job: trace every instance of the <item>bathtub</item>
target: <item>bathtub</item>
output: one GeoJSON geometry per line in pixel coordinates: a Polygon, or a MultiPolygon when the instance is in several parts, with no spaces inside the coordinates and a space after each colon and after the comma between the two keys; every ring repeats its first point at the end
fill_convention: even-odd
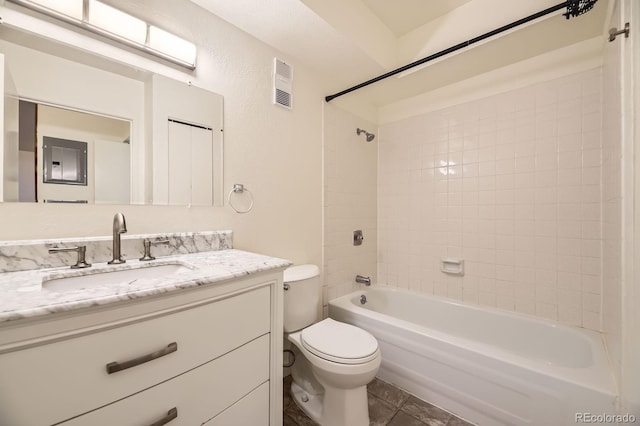
{"type": "Polygon", "coordinates": [[[616,414],[617,410],[617,396],[602,338],[598,333],[518,314],[385,287],[374,287],[366,289],[329,301],[329,317],[358,326],[372,333],[379,342],[383,358],[378,377],[475,424],[482,425],[573,425],[586,415],[616,414]],[[361,304],[363,294],[367,301],[361,304]]]}

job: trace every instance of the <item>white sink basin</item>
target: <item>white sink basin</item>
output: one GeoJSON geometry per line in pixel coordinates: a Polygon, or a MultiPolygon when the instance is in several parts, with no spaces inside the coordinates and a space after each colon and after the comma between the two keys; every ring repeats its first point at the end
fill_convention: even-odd
{"type": "Polygon", "coordinates": [[[77,275],[77,271],[70,272],[69,275],[54,275],[44,278],[41,286],[45,289],[60,291],[84,289],[96,286],[113,284],[125,282],[131,283],[141,279],[151,279],[161,277],[165,277],[170,278],[171,275],[192,270],[179,263],[170,263],[168,264],[156,264],[135,266],[124,269],[111,270],[107,268],[83,271],[85,275],[77,275]]]}

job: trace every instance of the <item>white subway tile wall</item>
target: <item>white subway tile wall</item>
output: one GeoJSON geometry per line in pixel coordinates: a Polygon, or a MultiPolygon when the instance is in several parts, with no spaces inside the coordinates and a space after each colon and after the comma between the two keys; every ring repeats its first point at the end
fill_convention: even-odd
{"type": "Polygon", "coordinates": [[[369,276],[374,284],[377,280],[377,162],[378,134],[372,142],[366,142],[364,134],[356,135],[356,128],[362,128],[373,133],[377,132],[376,126],[337,107],[327,103],[324,110],[324,199],[323,203],[324,215],[324,256],[323,315],[327,317],[327,301],[356,290],[363,285],[355,282],[356,275],[369,276]],[[354,230],[362,230],[364,237],[363,245],[353,246],[353,234],[354,230]]]}
{"type": "Polygon", "coordinates": [[[601,176],[602,170],[602,68],[588,71],[384,125],[379,130],[378,185],[378,283],[534,315],[595,330],[601,330],[602,258],[601,176]],[[439,270],[442,257],[464,258],[466,271],[463,277],[446,275],[439,270]]]}

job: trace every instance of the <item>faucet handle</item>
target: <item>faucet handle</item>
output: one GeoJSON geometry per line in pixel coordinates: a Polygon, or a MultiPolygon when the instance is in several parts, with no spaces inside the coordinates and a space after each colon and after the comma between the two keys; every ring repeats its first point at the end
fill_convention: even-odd
{"type": "Polygon", "coordinates": [[[77,251],[77,259],[76,264],[69,266],[73,269],[79,269],[91,267],[91,264],[87,263],[85,259],[86,253],[86,246],[82,246],[66,247],[55,247],[48,249],[49,253],[65,252],[72,251],[77,251]]]}
{"type": "Polygon", "coordinates": [[[138,260],[143,261],[148,261],[153,260],[156,258],[155,257],[151,255],[151,246],[154,245],[158,245],[162,244],[167,245],[171,242],[167,239],[165,239],[154,241],[152,241],[148,239],[145,239],[143,243],[144,245],[144,251],[143,256],[138,260]]]}

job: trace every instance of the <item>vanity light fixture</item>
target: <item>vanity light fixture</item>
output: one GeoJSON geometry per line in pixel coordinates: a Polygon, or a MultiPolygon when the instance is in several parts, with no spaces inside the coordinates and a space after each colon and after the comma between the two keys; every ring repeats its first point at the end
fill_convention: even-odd
{"type": "Polygon", "coordinates": [[[96,0],[90,0],[88,10],[88,22],[89,24],[122,38],[139,44],[144,45],[146,40],[147,26],[146,22],[141,20],[104,3],[96,0]]]}
{"type": "Polygon", "coordinates": [[[192,70],[195,69],[196,55],[196,45],[190,42],[98,0],[8,0],[9,2],[17,4],[82,28],[164,59],[192,70]]]}
{"type": "MultiPolygon", "coordinates": [[[[82,21],[83,17],[83,0],[68,0],[64,1],[56,0],[31,0],[32,4],[39,6],[48,10],[50,15],[61,18],[60,15],[82,21]]],[[[39,8],[37,10],[47,13],[48,12],[39,8]]]]}
{"type": "Polygon", "coordinates": [[[187,63],[195,64],[196,52],[196,46],[192,43],[164,30],[152,25],[148,25],[148,44],[150,48],[162,52],[171,57],[176,58],[187,63]]]}

